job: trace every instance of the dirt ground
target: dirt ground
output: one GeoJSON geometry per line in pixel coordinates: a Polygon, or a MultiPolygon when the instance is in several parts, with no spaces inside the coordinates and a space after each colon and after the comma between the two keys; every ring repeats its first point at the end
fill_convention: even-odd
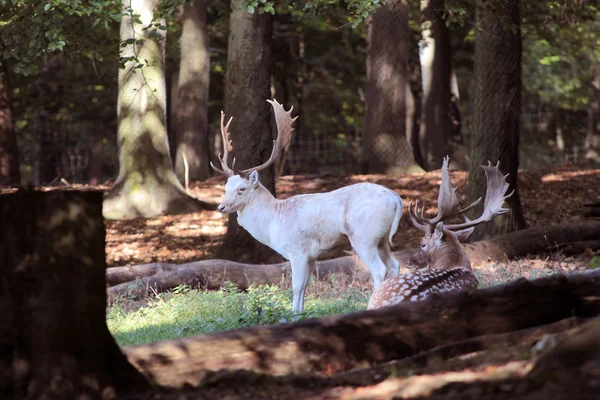
{"type": "MultiPolygon", "coordinates": [[[[141,219],[126,221],[107,221],[107,263],[109,267],[149,263],[158,261],[180,263],[212,258],[226,231],[226,217],[216,211],[205,211],[198,213],[147,220],[141,219]]],[[[548,171],[521,171],[519,177],[519,188],[526,219],[529,226],[546,225],[581,219],[584,211],[583,205],[592,201],[600,201],[600,168],[583,168],[572,165],[560,165],[548,171]]],[[[441,178],[440,171],[423,174],[406,174],[393,178],[381,175],[364,175],[342,176],[325,175],[313,176],[284,176],[277,181],[277,198],[286,198],[296,194],[313,193],[332,190],[349,184],[366,181],[382,184],[396,191],[404,199],[406,208],[411,199],[418,199],[426,205],[426,212],[436,213],[437,194],[441,178]]],[[[224,191],[224,178],[215,177],[204,182],[193,184],[189,190],[194,196],[217,205],[224,191]]],[[[394,240],[393,250],[416,247],[421,237],[421,232],[414,228],[405,212],[394,240]]],[[[453,172],[450,178],[461,196],[465,195],[465,173],[453,172]]]]}

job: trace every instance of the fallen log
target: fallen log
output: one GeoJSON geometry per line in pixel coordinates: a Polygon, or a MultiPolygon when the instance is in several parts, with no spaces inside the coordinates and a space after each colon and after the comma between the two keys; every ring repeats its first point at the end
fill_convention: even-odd
{"type": "MultiPolygon", "coordinates": [[[[225,281],[230,281],[244,291],[251,284],[277,284],[291,275],[289,262],[261,265],[240,263],[226,260],[207,260],[183,264],[155,263],[142,265],[107,268],[108,297],[110,302],[119,297],[140,299],[154,292],[162,292],[184,284],[209,290],[218,290],[225,281]]],[[[570,243],[583,242],[593,245],[600,235],[600,221],[580,221],[573,223],[531,228],[490,239],[466,244],[465,249],[473,264],[494,260],[504,260],[550,250],[554,251],[570,243]]],[[[318,278],[324,278],[333,273],[358,274],[359,279],[370,279],[370,274],[357,256],[346,256],[318,262],[315,273],[318,278]]],[[[405,266],[416,249],[404,249],[393,254],[405,266]]]]}
{"type": "Polygon", "coordinates": [[[434,296],[424,301],[346,315],[340,315],[275,326],[242,329],[185,339],[168,341],[142,346],[127,347],[123,349],[131,363],[157,384],[170,387],[197,386],[210,374],[222,370],[252,370],[277,375],[316,373],[326,375],[412,356],[423,351],[480,336],[515,331],[552,323],[570,317],[589,318],[600,314],[600,269],[591,272],[566,276],[556,276],[530,281],[523,279],[504,285],[476,291],[434,296]]]}

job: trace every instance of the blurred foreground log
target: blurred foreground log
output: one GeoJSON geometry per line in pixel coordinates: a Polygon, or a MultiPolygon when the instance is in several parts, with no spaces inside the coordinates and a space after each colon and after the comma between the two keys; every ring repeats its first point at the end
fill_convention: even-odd
{"type": "Polygon", "coordinates": [[[568,276],[556,276],[530,281],[522,279],[506,285],[470,292],[461,292],[434,297],[422,302],[401,304],[397,306],[351,314],[314,319],[292,324],[242,329],[180,340],[167,341],[149,345],[124,348],[130,362],[159,385],[172,387],[195,386],[207,379],[216,371],[251,370],[277,375],[313,373],[326,375],[412,356],[423,351],[480,336],[515,331],[552,323],[571,317],[589,318],[600,314],[600,271],[568,276]]]}
{"type": "MultiPolygon", "coordinates": [[[[289,262],[262,265],[238,263],[226,260],[207,260],[182,264],[156,263],[134,266],[107,268],[107,284],[112,287],[108,289],[109,302],[119,297],[126,297],[132,299],[140,299],[154,292],[160,292],[172,289],[183,284],[208,290],[218,290],[226,280],[232,282],[244,291],[251,284],[277,284],[291,275],[289,262]]],[[[466,244],[465,248],[473,265],[495,260],[502,261],[535,253],[561,250],[572,251],[600,245],[600,221],[580,221],[572,223],[531,228],[482,241],[466,244]]],[[[346,256],[317,262],[316,276],[322,279],[333,273],[357,274],[359,279],[370,279],[370,274],[357,256],[346,256]]],[[[405,266],[416,249],[409,249],[393,252],[396,258],[405,266]]]]}
{"type": "Polygon", "coordinates": [[[0,220],[2,224],[0,239],[0,384],[0,399],[36,399],[115,398],[117,392],[148,388],[148,382],[127,361],[106,327],[105,254],[105,233],[102,214],[102,192],[61,191],[41,192],[30,190],[20,190],[14,193],[0,195],[0,220]]]}

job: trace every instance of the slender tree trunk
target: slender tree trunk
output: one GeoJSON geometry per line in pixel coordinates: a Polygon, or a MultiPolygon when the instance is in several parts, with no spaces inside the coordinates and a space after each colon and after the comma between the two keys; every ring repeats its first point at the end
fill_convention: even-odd
{"type": "Polygon", "coordinates": [[[462,134],[462,122],[460,108],[460,96],[456,73],[452,69],[450,80],[450,101],[448,111],[448,140],[451,160],[450,165],[451,168],[458,169],[465,171],[469,169],[468,156],[468,149],[464,142],[464,138],[462,134]]]}
{"type": "MultiPolygon", "coordinates": [[[[486,180],[484,172],[480,165],[490,161],[494,164],[499,161],[501,171],[510,174],[507,179],[510,185],[509,192],[514,190],[514,194],[506,201],[510,211],[477,228],[472,237],[475,240],[487,234],[491,235],[513,231],[525,227],[525,223],[517,185],[518,180],[521,97],[521,41],[519,1],[513,0],[505,3],[494,3],[498,7],[492,8],[484,1],[478,1],[476,8],[476,25],[481,28],[476,31],[475,56],[475,75],[476,83],[474,93],[473,122],[473,141],[471,147],[471,158],[469,192],[470,201],[484,195],[486,180]]],[[[473,211],[472,215],[477,215],[481,212],[482,204],[473,211]]]]}
{"type": "Polygon", "coordinates": [[[408,24],[408,6],[406,0],[398,0],[393,2],[388,2],[367,19],[368,26],[366,68],[367,73],[366,92],[366,110],[363,170],[370,173],[387,173],[391,171],[403,153],[402,148],[408,148],[406,118],[407,120],[407,103],[406,94],[408,83],[408,43],[410,35],[408,24]]]}
{"type": "Polygon", "coordinates": [[[177,102],[178,106],[174,111],[176,122],[177,148],[175,160],[175,172],[180,181],[184,182],[184,164],[183,155],[185,155],[189,169],[189,180],[204,180],[210,176],[209,164],[208,117],[208,95],[210,64],[210,57],[208,51],[208,36],[206,26],[206,9],[207,5],[205,0],[195,0],[194,4],[186,3],[183,7],[182,19],[181,50],[179,77],[177,93],[177,102]]]}
{"type": "MultiPolygon", "coordinates": [[[[271,109],[266,100],[271,98],[270,89],[272,54],[272,17],[269,13],[258,14],[258,11],[251,15],[242,5],[244,0],[232,0],[231,4],[230,29],[228,47],[225,100],[226,118],[233,117],[230,132],[236,160],[236,167],[243,169],[262,164],[269,158],[272,148],[272,138],[271,109]]],[[[264,261],[275,253],[257,241],[238,224],[236,214],[230,214],[228,222],[228,229],[222,246],[218,252],[219,257],[235,260],[254,261],[264,261]]],[[[259,173],[260,182],[271,192],[275,194],[274,169],[272,165],[259,173]]]]}
{"type": "Polygon", "coordinates": [[[451,50],[449,33],[443,18],[444,2],[440,0],[421,0],[422,24],[422,39],[419,46],[423,93],[422,100],[420,134],[421,151],[427,164],[423,167],[428,170],[441,168],[443,158],[450,154],[449,143],[449,129],[450,124],[448,111],[450,103],[451,50]]]}
{"type": "MultiPolygon", "coordinates": [[[[152,22],[154,9],[158,6],[159,0],[126,0],[123,4],[125,10],[131,6],[134,14],[139,15],[139,22],[133,19],[126,10],[121,21],[121,41],[136,40],[121,48],[121,56],[126,59],[125,68],[119,70],[118,122],[119,174],[116,181],[104,202],[104,214],[106,218],[155,217],[166,214],[190,212],[200,209],[201,203],[187,195],[174,173],[171,159],[166,131],[166,90],[164,70],[164,47],[166,31],[154,28],[144,29],[152,22]]],[[[163,19],[159,21],[162,25],[166,23],[163,19]]]]}
{"type": "Polygon", "coordinates": [[[12,111],[11,90],[9,85],[6,65],[4,61],[0,59],[0,187],[6,186],[17,185],[20,183],[20,176],[17,145],[13,121],[12,111]]]}
{"type": "Polygon", "coordinates": [[[55,140],[58,139],[57,130],[58,126],[56,117],[62,107],[63,99],[63,83],[61,77],[62,65],[62,61],[58,54],[50,54],[42,61],[40,73],[36,81],[39,95],[39,106],[37,110],[37,135],[35,144],[36,148],[34,166],[34,184],[41,185],[48,183],[54,180],[60,175],[59,164],[60,153],[57,146],[63,145],[55,140]]]}
{"type": "Polygon", "coordinates": [[[123,391],[148,389],[149,385],[136,369],[128,363],[106,326],[105,251],[105,232],[102,214],[102,192],[57,191],[47,192],[20,190],[15,193],[0,195],[0,218],[3,234],[0,238],[0,343],[0,399],[105,399],[114,398],[123,391]]]}
{"type": "Polygon", "coordinates": [[[591,67],[591,78],[589,94],[588,111],[588,122],[584,148],[585,154],[584,156],[586,160],[594,160],[598,158],[598,119],[600,107],[600,64],[596,64],[591,67]]]}

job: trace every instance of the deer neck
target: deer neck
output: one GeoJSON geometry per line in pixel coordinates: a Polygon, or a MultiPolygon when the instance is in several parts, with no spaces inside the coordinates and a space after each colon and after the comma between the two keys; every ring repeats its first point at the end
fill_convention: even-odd
{"type": "Polygon", "coordinates": [[[261,238],[258,237],[262,231],[266,231],[265,227],[276,215],[277,204],[281,200],[277,200],[260,182],[252,194],[246,205],[241,210],[237,211],[238,223],[254,237],[262,242],[261,238]]]}
{"type": "Polygon", "coordinates": [[[430,262],[430,268],[444,270],[455,268],[462,268],[471,270],[471,266],[470,261],[464,249],[460,243],[449,242],[440,246],[434,254],[430,262]]]}

